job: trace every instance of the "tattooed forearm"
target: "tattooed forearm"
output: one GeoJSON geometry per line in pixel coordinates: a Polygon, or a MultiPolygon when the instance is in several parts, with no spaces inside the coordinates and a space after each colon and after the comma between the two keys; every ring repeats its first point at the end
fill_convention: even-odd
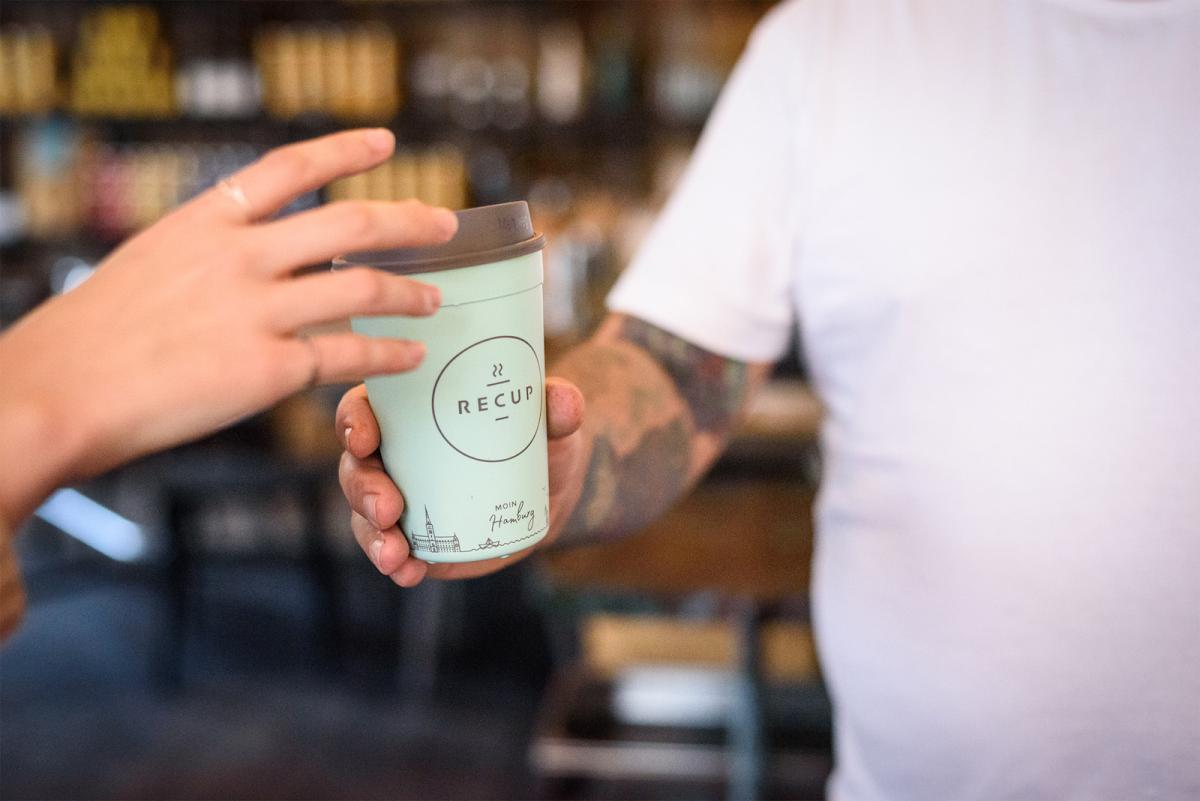
{"type": "Polygon", "coordinates": [[[568,541],[634,532],[665,512],[710,465],[728,438],[751,387],[766,375],[766,365],[752,366],[713,354],[640,320],[613,315],[593,338],[571,352],[551,371],[575,382],[583,392],[587,404],[583,429],[588,466],[583,485],[563,532],[568,541]]]}
{"type": "Polygon", "coordinates": [[[624,317],[620,319],[619,337],[639,346],[654,357],[671,379],[676,389],[687,405],[696,431],[724,435],[730,432],[745,397],[749,365],[707,351],[637,318],[624,317]]]}
{"type": "Polygon", "coordinates": [[[681,421],[677,420],[660,429],[649,432],[635,450],[624,458],[617,457],[610,442],[603,436],[595,438],[582,494],[566,527],[569,536],[630,533],[642,527],[664,511],[681,495],[688,485],[687,459],[688,435],[681,421]]]}

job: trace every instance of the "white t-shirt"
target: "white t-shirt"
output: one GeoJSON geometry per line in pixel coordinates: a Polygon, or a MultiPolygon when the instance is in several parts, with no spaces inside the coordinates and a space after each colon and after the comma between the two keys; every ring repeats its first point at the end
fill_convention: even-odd
{"type": "Polygon", "coordinates": [[[816,389],[827,407],[813,592],[817,635],[836,713],[835,800],[1101,799],[1200,798],[1200,1],[1008,0],[1004,2],[804,0],[776,8],[758,30],[718,104],[687,173],[635,261],[609,298],[610,307],[652,322],[714,352],[754,362],[778,359],[797,323],[816,389]]]}

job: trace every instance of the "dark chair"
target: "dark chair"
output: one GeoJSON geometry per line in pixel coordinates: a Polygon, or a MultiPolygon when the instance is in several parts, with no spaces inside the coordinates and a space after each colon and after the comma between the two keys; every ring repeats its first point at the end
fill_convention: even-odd
{"type": "Polygon", "coordinates": [[[185,650],[198,599],[197,567],[213,556],[204,552],[196,537],[199,516],[213,504],[235,498],[253,501],[284,493],[296,498],[302,515],[303,565],[311,580],[317,617],[318,649],[325,659],[334,665],[341,658],[340,597],[335,558],[325,541],[324,500],[336,473],[336,462],[326,461],[300,463],[259,450],[234,450],[198,446],[175,451],[162,460],[161,489],[167,522],[165,588],[169,611],[159,664],[162,683],[168,688],[180,688],[184,678],[185,650]]]}

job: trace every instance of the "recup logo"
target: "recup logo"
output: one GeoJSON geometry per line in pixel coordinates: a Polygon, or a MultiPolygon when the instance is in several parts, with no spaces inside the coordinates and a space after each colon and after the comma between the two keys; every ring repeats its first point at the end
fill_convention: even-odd
{"type": "Polygon", "coordinates": [[[541,364],[533,348],[526,340],[513,336],[496,336],[477,342],[452,357],[442,369],[434,385],[431,403],[435,424],[447,444],[466,457],[479,461],[492,462],[507,461],[523,453],[534,439],[540,426],[544,396],[541,364]]]}

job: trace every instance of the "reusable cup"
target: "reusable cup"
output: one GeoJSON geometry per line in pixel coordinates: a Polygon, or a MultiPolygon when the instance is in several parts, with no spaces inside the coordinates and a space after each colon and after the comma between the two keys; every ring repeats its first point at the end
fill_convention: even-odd
{"type": "Polygon", "coordinates": [[[414,278],[442,289],[442,307],[431,317],[382,316],[352,319],[353,330],[370,336],[422,340],[428,355],[414,371],[366,379],[368,394],[382,433],[381,454],[386,469],[406,498],[400,525],[414,557],[428,562],[467,562],[506,556],[538,543],[549,528],[542,295],[544,237],[534,232],[527,204],[521,201],[458,211],[458,233],[446,245],[348,254],[335,260],[334,269],[363,265],[414,278]]]}

